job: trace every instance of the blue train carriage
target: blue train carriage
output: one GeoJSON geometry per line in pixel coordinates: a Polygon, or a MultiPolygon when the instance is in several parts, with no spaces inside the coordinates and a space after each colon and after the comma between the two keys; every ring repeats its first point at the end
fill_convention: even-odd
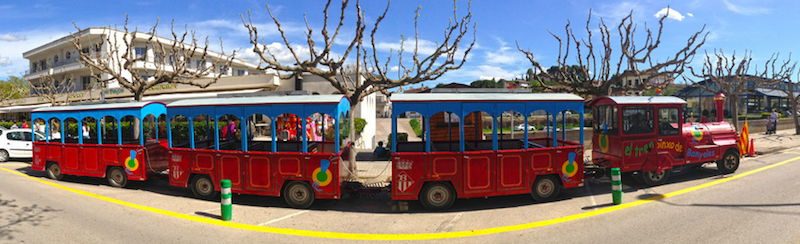
{"type": "Polygon", "coordinates": [[[239,193],[270,196],[283,196],[288,205],[297,208],[307,208],[317,199],[339,199],[341,195],[341,183],[351,177],[349,162],[342,160],[343,154],[350,150],[341,145],[349,127],[347,119],[350,106],[349,98],[342,95],[298,95],[197,99],[176,101],[166,106],[170,117],[170,151],[169,181],[171,185],[191,188],[197,198],[213,199],[220,190],[220,180],[231,180],[233,193],[239,193]]]}
{"type": "Polygon", "coordinates": [[[32,170],[46,171],[49,178],[59,180],[65,175],[71,175],[107,178],[110,185],[123,188],[129,180],[144,181],[155,174],[161,173],[167,168],[166,111],[165,104],[158,102],[129,102],[127,103],[109,103],[41,108],[32,111],[32,130],[46,135],[45,141],[34,141],[32,170]]]}
{"type": "Polygon", "coordinates": [[[449,208],[456,198],[471,198],[518,194],[531,194],[536,201],[549,201],[555,199],[561,188],[583,187],[583,125],[584,99],[572,94],[424,93],[392,94],[392,134],[391,139],[392,161],[392,199],[397,200],[419,200],[426,208],[435,210],[449,208]]]}

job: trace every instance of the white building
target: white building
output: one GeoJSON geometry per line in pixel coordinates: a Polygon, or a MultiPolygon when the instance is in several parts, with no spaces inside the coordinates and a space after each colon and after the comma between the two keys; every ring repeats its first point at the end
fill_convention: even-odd
{"type": "MultiPolygon", "coordinates": [[[[73,86],[60,97],[66,102],[98,100],[101,93],[108,99],[129,99],[133,97],[132,93],[120,87],[116,81],[111,81],[106,88],[96,87],[90,68],[78,61],[80,52],[89,53],[96,58],[104,58],[112,52],[111,45],[106,40],[109,35],[116,35],[120,41],[125,32],[107,28],[87,28],[80,32],[82,50],[76,50],[71,41],[72,36],[63,37],[23,53],[23,57],[30,61],[30,69],[23,77],[34,86],[41,85],[44,78],[49,76],[62,82],[72,82],[73,86]]],[[[143,100],[169,102],[182,99],[215,97],[220,94],[231,93],[250,93],[264,91],[284,91],[303,90],[318,94],[335,94],[339,92],[327,81],[318,76],[304,75],[304,80],[298,85],[295,79],[281,79],[276,73],[259,70],[257,65],[235,59],[226,73],[215,83],[205,88],[179,84],[164,84],[153,87],[145,91],[143,100]]],[[[121,70],[123,76],[129,78],[133,75],[152,76],[157,64],[164,63],[168,72],[170,63],[159,58],[172,56],[161,54],[158,48],[146,45],[150,34],[137,32],[137,41],[133,51],[136,56],[143,57],[146,61],[136,61],[133,71],[121,70]]],[[[375,142],[376,112],[376,95],[372,94],[364,98],[353,110],[355,117],[365,119],[367,123],[357,142],[359,148],[372,148],[375,142]]],[[[50,106],[50,103],[41,97],[28,97],[8,102],[11,106],[0,107],[0,118],[21,120],[30,117],[29,112],[35,108],[50,106]]],[[[189,57],[188,68],[193,69],[208,67],[216,62],[223,63],[228,57],[215,52],[209,51],[204,60],[199,57],[189,57]]],[[[157,37],[153,40],[163,43],[171,48],[173,40],[157,37]]],[[[120,42],[118,54],[125,52],[125,44],[120,42]]],[[[104,79],[110,78],[109,74],[101,74],[104,79]]],[[[198,83],[204,83],[203,79],[199,79],[198,83]]]]}
{"type": "MultiPolygon", "coordinates": [[[[89,53],[95,58],[107,58],[111,54],[115,55],[114,59],[124,62],[120,56],[128,51],[123,41],[125,32],[108,28],[88,28],[79,32],[82,50],[76,50],[72,42],[72,36],[66,36],[23,53],[23,57],[30,61],[30,69],[23,77],[34,86],[40,85],[44,76],[49,75],[62,82],[71,82],[75,85],[69,91],[81,91],[90,89],[94,79],[91,75],[90,68],[79,61],[80,53],[89,53]],[[119,47],[119,51],[113,52],[114,45],[119,47]],[[108,39],[118,43],[108,43],[108,39]]],[[[133,53],[137,58],[145,58],[145,62],[139,61],[134,64],[135,74],[125,69],[120,71],[122,76],[129,79],[134,75],[145,77],[153,75],[157,64],[165,63],[165,70],[171,70],[172,59],[160,60],[173,55],[163,55],[160,50],[154,50],[154,45],[147,45],[147,40],[151,38],[151,34],[136,31],[136,38],[133,53]]],[[[187,68],[192,69],[209,67],[216,62],[222,64],[230,57],[209,50],[205,58],[201,60],[202,52],[197,53],[194,57],[176,57],[186,60],[187,68]]],[[[257,69],[256,65],[236,59],[223,77],[234,76],[243,76],[264,73],[257,69]]],[[[156,36],[152,42],[162,44],[168,51],[172,48],[173,40],[156,36]]],[[[115,80],[108,84],[108,88],[115,88],[120,86],[115,80]]],[[[108,79],[110,74],[102,74],[103,79],[108,79]]],[[[129,33],[127,37],[129,41],[133,36],[129,33]]],[[[217,74],[211,73],[209,77],[217,74]]],[[[111,66],[116,66],[113,61],[111,66]]],[[[187,50],[192,46],[186,46],[187,50]]],[[[198,47],[201,51],[203,47],[198,47]]]]}

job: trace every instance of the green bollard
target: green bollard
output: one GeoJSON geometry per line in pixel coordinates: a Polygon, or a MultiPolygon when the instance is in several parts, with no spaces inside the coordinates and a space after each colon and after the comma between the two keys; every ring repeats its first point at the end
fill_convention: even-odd
{"type": "Polygon", "coordinates": [[[616,204],[621,204],[622,202],[622,193],[621,176],[620,169],[618,168],[612,168],[611,173],[612,185],[612,189],[613,203],[616,204]]]}
{"type": "Polygon", "coordinates": [[[222,220],[227,221],[231,220],[232,216],[232,202],[231,181],[229,180],[221,180],[221,212],[222,220]]]}

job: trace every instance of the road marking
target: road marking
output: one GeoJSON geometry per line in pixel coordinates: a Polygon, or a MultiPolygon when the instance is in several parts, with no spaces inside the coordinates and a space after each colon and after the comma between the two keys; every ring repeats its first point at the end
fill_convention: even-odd
{"type": "Polygon", "coordinates": [[[443,228],[442,228],[440,232],[442,232],[449,231],[461,217],[463,214],[463,212],[456,214],[443,228]]]}
{"type": "Polygon", "coordinates": [[[258,226],[265,226],[279,221],[293,217],[307,212],[310,210],[304,210],[302,211],[301,211],[284,216],[276,219],[274,219],[264,223],[258,224],[258,226]]]}
{"type": "Polygon", "coordinates": [[[2,163],[1,165],[0,163],[0,167],[13,166],[31,166],[31,164],[21,163],[2,163]]]}
{"type": "Polygon", "coordinates": [[[798,160],[800,156],[729,177],[716,180],[696,186],[636,201],[613,206],[592,211],[553,219],[514,225],[472,230],[440,233],[396,234],[383,234],[349,233],[318,231],[261,226],[237,223],[179,213],[127,202],[64,186],[2,167],[0,169],[5,171],[65,190],[128,207],[183,219],[220,226],[268,233],[321,238],[359,240],[419,240],[442,239],[470,237],[508,232],[529,229],[577,220],[613,212],[667,198],[706,188],[750,175],[798,160]]]}

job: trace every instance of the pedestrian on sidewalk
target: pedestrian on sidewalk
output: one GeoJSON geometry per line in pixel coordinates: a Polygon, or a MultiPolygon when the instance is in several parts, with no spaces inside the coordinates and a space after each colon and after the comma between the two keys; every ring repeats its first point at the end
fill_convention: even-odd
{"type": "Polygon", "coordinates": [[[770,114],[767,127],[768,127],[767,132],[767,134],[775,134],[776,132],[777,127],[777,123],[779,119],[780,116],[778,114],[775,108],[773,108],[772,111],[772,113],[770,114]]]}

